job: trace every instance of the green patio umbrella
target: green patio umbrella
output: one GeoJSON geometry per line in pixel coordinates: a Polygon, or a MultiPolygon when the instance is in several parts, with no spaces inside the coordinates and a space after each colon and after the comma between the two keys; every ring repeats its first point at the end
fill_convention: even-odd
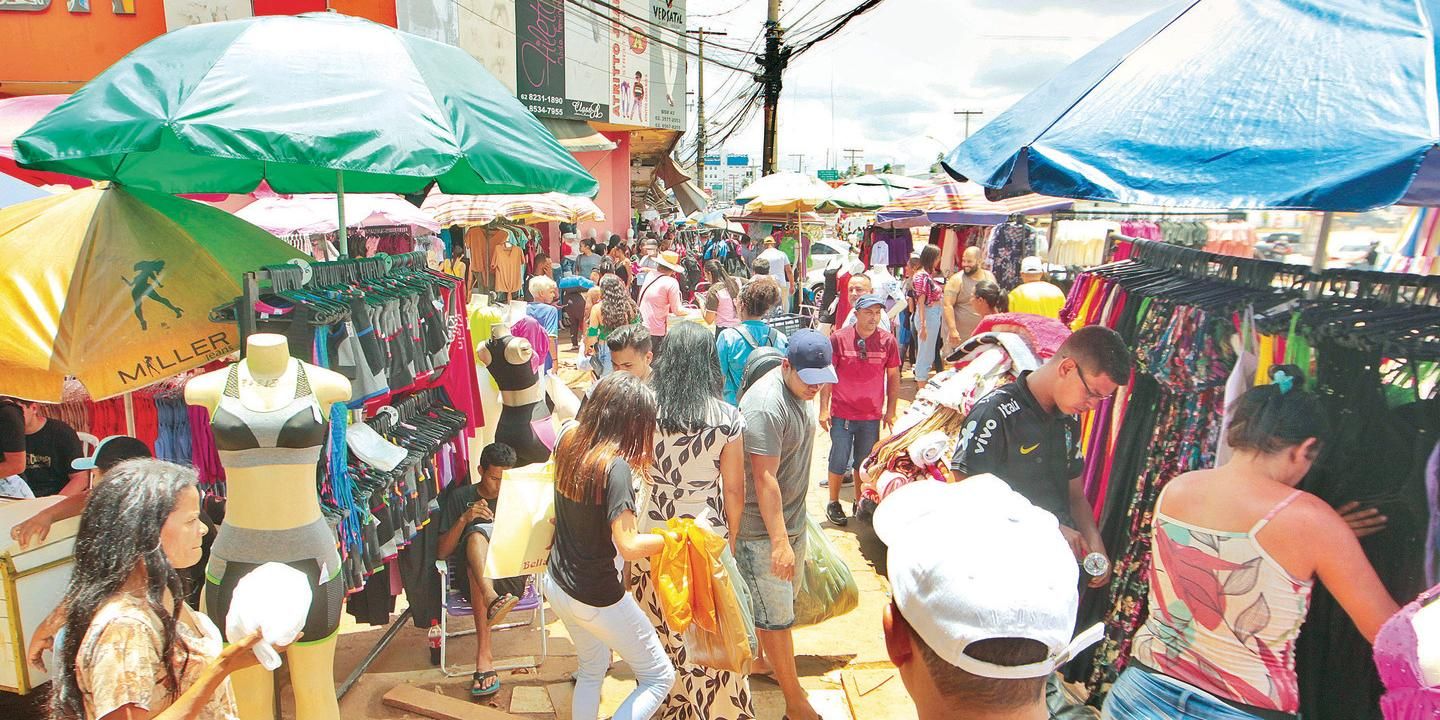
{"type": "Polygon", "coordinates": [[[837,210],[860,211],[873,211],[888,204],[910,190],[926,184],[924,180],[891,174],[867,174],[855,178],[834,190],[826,200],[817,208],[823,212],[831,212],[837,210]]]}
{"type": "Polygon", "coordinates": [[[599,184],[516,98],[465,51],[362,19],[327,12],[288,16],[269,16],[191,26],[161,36],[132,52],[79,90],[14,141],[21,165],[169,193],[249,193],[264,179],[278,193],[418,193],[434,182],[450,194],[563,193],[593,197],[599,184]]]}

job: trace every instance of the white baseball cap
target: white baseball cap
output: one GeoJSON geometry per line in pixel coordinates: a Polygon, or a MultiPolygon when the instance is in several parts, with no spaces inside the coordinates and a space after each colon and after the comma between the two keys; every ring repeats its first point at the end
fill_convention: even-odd
{"type": "Polygon", "coordinates": [[[1072,638],[1079,602],[1079,568],[1053,514],[1036,507],[994,475],[983,474],[955,483],[921,481],[902,487],[885,498],[874,515],[874,529],[887,547],[888,572],[894,602],[907,623],[941,659],[971,674],[994,679],[1021,679],[1047,676],[1104,635],[1099,624],[1072,638]],[[1047,659],[1026,665],[1008,666],[979,660],[965,652],[972,643],[1001,638],[1031,639],[1048,648],[1047,659]]]}
{"type": "Polygon", "coordinates": [[[1023,273],[1041,273],[1045,272],[1045,265],[1043,260],[1038,256],[1028,256],[1022,260],[1020,270],[1023,273]]]}

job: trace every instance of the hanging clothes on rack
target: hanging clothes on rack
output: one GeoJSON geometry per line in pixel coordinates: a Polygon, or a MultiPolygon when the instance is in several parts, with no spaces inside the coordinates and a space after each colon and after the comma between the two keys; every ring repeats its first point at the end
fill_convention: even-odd
{"type": "Polygon", "coordinates": [[[988,242],[987,265],[995,276],[999,285],[1008,292],[1021,284],[1020,265],[1024,258],[1035,254],[1035,238],[1034,231],[1024,220],[1023,216],[1012,216],[1010,219],[994,228],[988,242]]]}

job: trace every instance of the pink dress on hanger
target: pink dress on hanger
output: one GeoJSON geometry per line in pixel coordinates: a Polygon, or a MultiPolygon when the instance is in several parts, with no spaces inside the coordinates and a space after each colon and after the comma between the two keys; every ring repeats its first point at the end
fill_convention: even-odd
{"type": "Polygon", "coordinates": [[[1440,593],[1440,585],[1427,591],[1405,606],[1381,627],[1376,636],[1373,651],[1378,673],[1387,690],[1381,701],[1381,709],[1385,720],[1432,720],[1440,717],[1440,687],[1426,686],[1419,664],[1418,654],[1418,639],[1413,624],[1413,619],[1420,609],[1440,593]]]}

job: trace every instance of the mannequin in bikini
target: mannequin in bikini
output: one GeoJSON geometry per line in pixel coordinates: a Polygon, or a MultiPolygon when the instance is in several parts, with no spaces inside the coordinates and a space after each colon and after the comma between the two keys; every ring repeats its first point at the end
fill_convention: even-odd
{"type": "MultiPolygon", "coordinates": [[[[301,571],[314,583],[311,607],[302,638],[287,651],[297,716],[306,720],[339,720],[333,675],[334,649],[345,590],[335,538],[321,512],[316,482],[316,468],[329,433],[328,414],[332,405],[351,398],[351,385],[343,375],[293,359],[283,335],[259,334],[248,337],[245,358],[230,367],[196,377],[185,385],[185,402],[209,409],[217,448],[227,477],[227,509],[207,566],[203,609],[223,630],[233,588],[242,576],[265,562],[281,562],[301,571]]],[[[274,696],[271,674],[258,665],[231,675],[243,720],[273,720],[274,696]]]]}
{"type": "Polygon", "coordinates": [[[516,453],[518,466],[547,462],[555,443],[555,432],[550,410],[545,400],[545,387],[531,362],[533,350],[527,340],[512,335],[504,322],[492,325],[492,338],[477,350],[477,358],[487,369],[501,391],[502,410],[496,425],[494,440],[510,446],[516,453]]]}

